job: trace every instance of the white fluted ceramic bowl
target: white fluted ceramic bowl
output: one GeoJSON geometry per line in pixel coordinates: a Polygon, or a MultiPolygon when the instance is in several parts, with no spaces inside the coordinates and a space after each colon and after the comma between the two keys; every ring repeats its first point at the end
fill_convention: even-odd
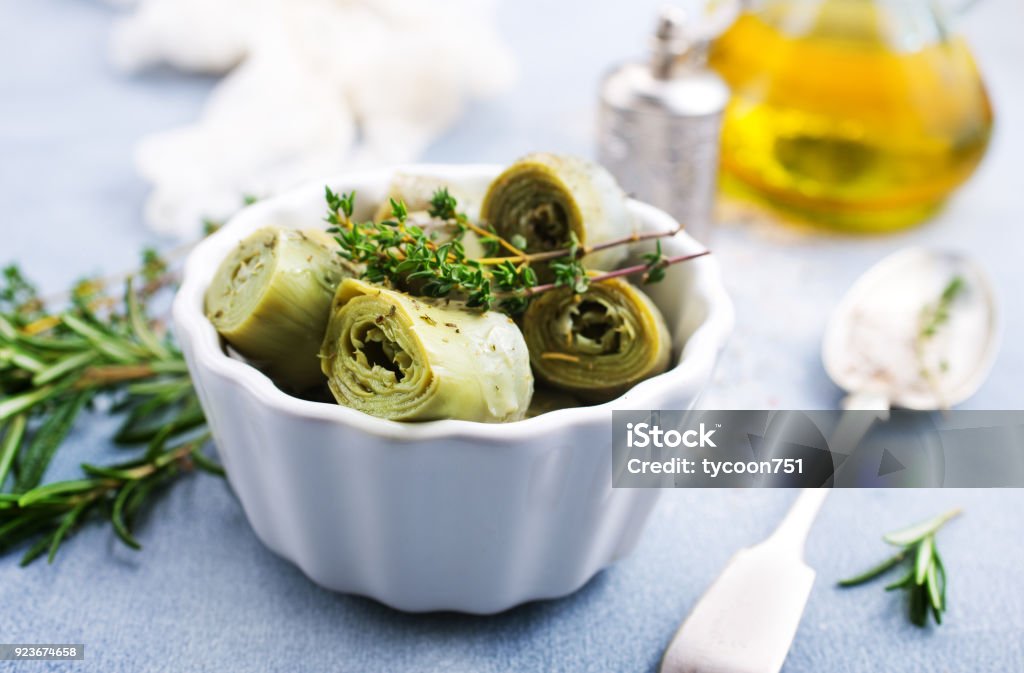
{"type": "MultiPolygon", "coordinates": [[[[324,183],[341,192],[356,189],[363,216],[383,197],[393,170],[346,174],[246,208],[191,253],[173,309],[175,329],[230,481],[256,534],[272,550],[298,565],[313,581],[329,589],[368,596],[406,611],[453,610],[491,614],[527,601],[569,595],[604,567],[631,552],[660,491],[611,488],[611,409],[692,408],[709,378],[734,321],[731,303],[723,288],[716,259],[707,257],[672,267],[663,282],[647,288],[672,331],[676,364],[670,371],[641,383],[619,399],[599,406],[560,410],[513,424],[487,424],[450,420],[411,424],[382,420],[345,407],[297,399],[282,392],[261,372],[226,355],[216,332],[203,313],[203,295],[219,263],[243,237],[266,225],[307,228],[323,221],[324,183]]],[[[449,179],[481,194],[500,166],[437,166],[402,169],[449,179]]],[[[651,206],[630,203],[643,231],[667,231],[676,227],[674,219],[651,206]]],[[[682,233],[662,243],[666,255],[698,252],[704,247],[682,233]]]]}

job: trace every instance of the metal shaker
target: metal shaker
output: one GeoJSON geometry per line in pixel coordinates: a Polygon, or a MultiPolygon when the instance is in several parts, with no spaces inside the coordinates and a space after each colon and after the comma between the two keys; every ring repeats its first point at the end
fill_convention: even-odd
{"type": "Polygon", "coordinates": [[[612,172],[627,192],[664,210],[679,220],[690,234],[703,241],[709,238],[717,183],[719,139],[723,113],[729,98],[729,89],[720,77],[705,66],[706,43],[687,38],[686,14],[675,8],[667,8],[661,12],[648,63],[632,62],[615,67],[601,84],[598,126],[598,160],[612,172]]]}

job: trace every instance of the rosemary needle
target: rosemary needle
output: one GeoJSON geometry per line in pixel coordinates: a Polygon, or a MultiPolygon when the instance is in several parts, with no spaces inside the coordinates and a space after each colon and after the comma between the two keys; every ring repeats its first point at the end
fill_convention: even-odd
{"type": "Polygon", "coordinates": [[[182,356],[159,321],[146,315],[154,296],[174,285],[165,260],[146,250],[142,270],[127,277],[120,300],[106,293],[102,280],[82,281],[69,293],[70,305],[53,313],[16,266],[6,267],[0,277],[0,554],[24,542],[30,543],[21,560],[24,565],[44,555],[52,562],[63,543],[87,520],[106,517],[117,537],[132,549],[141,547],[130,526],[138,511],[150,502],[162,486],[196,468],[222,476],[221,468],[201,452],[208,437],[203,430],[205,422],[182,356]],[[101,466],[82,464],[83,478],[43,484],[47,469],[82,413],[102,397],[112,400],[111,411],[124,419],[113,439],[118,443],[140,446],[145,450],[123,463],[101,466]]]}
{"type": "Polygon", "coordinates": [[[961,513],[960,509],[954,509],[922,522],[883,536],[885,542],[902,548],[898,553],[861,574],[838,581],[840,587],[858,586],[880,577],[906,561],[909,567],[901,578],[885,586],[886,591],[904,590],[909,595],[909,618],[912,623],[922,627],[926,625],[930,613],[937,624],[941,624],[946,607],[946,589],[947,581],[945,568],[935,542],[935,535],[947,522],[961,513]]]}
{"type": "Polygon", "coordinates": [[[856,586],[872,580],[882,575],[899,564],[907,557],[907,551],[900,551],[900,552],[871,568],[858,575],[838,581],[839,586],[848,587],[856,586]]]}

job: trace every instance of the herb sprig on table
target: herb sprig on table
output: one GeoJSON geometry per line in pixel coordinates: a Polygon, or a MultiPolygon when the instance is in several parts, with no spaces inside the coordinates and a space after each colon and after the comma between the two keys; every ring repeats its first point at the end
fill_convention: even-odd
{"type": "Polygon", "coordinates": [[[88,280],[78,283],[68,294],[67,306],[53,313],[17,267],[6,267],[0,286],[0,553],[32,540],[22,559],[24,565],[45,554],[51,562],[63,542],[88,520],[107,518],[117,536],[132,549],[141,548],[131,531],[132,522],[165,485],[196,467],[220,475],[221,469],[201,452],[206,439],[205,421],[182,356],[171,341],[162,322],[147,315],[150,304],[174,283],[166,260],[152,251],[145,251],[141,270],[127,275],[121,298],[107,293],[107,281],[88,280]],[[81,464],[82,478],[43,484],[45,472],[84,409],[105,406],[123,419],[113,441],[136,449],[130,458],[112,465],[81,464]]]}
{"type": "Polygon", "coordinates": [[[584,265],[585,257],[593,252],[641,241],[672,236],[680,230],[639,234],[587,247],[573,237],[564,249],[532,253],[521,250],[526,241],[508,240],[472,222],[457,209],[457,200],[445,189],[436,190],[430,202],[427,213],[436,221],[446,222],[454,232],[450,240],[436,240],[432,233],[411,222],[405,202],[391,199],[391,216],[380,221],[357,222],[353,219],[355,193],[337,194],[328,187],[324,190],[328,210],[326,220],[340,247],[339,253],[348,260],[365,266],[364,277],[372,282],[386,282],[414,294],[437,298],[456,296],[464,299],[469,307],[488,309],[495,307],[512,314],[523,312],[533,296],[560,287],[568,287],[577,293],[586,292],[589,284],[617,277],[640,275],[646,284],[664,279],[664,271],[668,266],[707,255],[709,251],[671,257],[664,255],[659,242],[654,252],[643,255],[644,263],[608,272],[591,272],[584,265]],[[490,256],[470,259],[462,240],[467,231],[476,234],[490,256]],[[535,265],[547,262],[554,278],[551,283],[539,284],[535,265]]]}
{"type": "Polygon", "coordinates": [[[907,592],[909,599],[909,617],[912,623],[921,627],[926,626],[930,613],[938,624],[942,624],[942,616],[947,606],[946,590],[947,580],[946,571],[935,541],[936,534],[947,522],[961,513],[960,509],[955,509],[928,520],[888,534],[883,537],[884,541],[901,549],[898,553],[859,575],[839,581],[839,587],[854,587],[877,579],[896,567],[903,566],[905,571],[901,577],[884,588],[888,591],[901,590],[907,592]]]}

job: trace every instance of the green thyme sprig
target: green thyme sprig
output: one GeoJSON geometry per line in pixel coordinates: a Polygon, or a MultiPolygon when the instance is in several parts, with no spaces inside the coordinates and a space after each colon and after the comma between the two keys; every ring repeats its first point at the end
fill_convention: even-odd
{"type": "Polygon", "coordinates": [[[464,214],[458,212],[458,208],[457,199],[451,195],[447,187],[442,187],[435,191],[433,194],[428,207],[428,213],[431,217],[446,221],[459,221],[464,225],[467,220],[464,214]]]}
{"type": "Polygon", "coordinates": [[[935,541],[936,534],[947,522],[962,513],[958,508],[904,529],[887,534],[883,538],[886,543],[902,548],[899,552],[872,568],[856,576],[842,580],[838,584],[842,587],[858,586],[880,577],[898,566],[905,565],[905,572],[900,578],[885,587],[886,591],[901,590],[906,591],[909,597],[909,617],[912,623],[920,627],[926,626],[930,613],[937,624],[942,624],[942,616],[947,607],[946,587],[947,581],[946,571],[935,541]]]}
{"type": "Polygon", "coordinates": [[[141,270],[128,275],[121,300],[109,294],[104,280],[85,280],[74,285],[67,307],[53,313],[16,266],[5,268],[0,294],[0,552],[29,539],[34,541],[22,559],[25,564],[46,553],[51,561],[62,543],[87,520],[105,515],[120,539],[133,548],[139,547],[131,532],[132,519],[168,481],[196,467],[219,474],[222,470],[202,454],[205,420],[183,359],[161,322],[147,315],[148,301],[173,284],[167,260],[151,250],[144,252],[141,270]],[[112,412],[123,417],[113,441],[142,449],[132,460],[109,466],[81,465],[85,478],[44,484],[45,472],[81,414],[102,398],[109,401],[112,412]]]}
{"type": "Polygon", "coordinates": [[[954,301],[966,288],[966,282],[962,276],[958,275],[952,278],[944,288],[936,302],[928,305],[922,309],[919,332],[919,339],[926,340],[934,337],[938,332],[949,320],[951,307],[954,301]]]}
{"type": "MultiPolygon", "coordinates": [[[[495,301],[492,283],[493,274],[485,271],[482,264],[467,257],[459,236],[438,244],[424,229],[409,222],[405,204],[394,199],[390,201],[392,216],[379,222],[357,223],[353,221],[354,193],[339,195],[327,188],[326,197],[329,208],[327,220],[332,226],[328,229],[340,245],[339,255],[363,267],[365,277],[372,282],[387,282],[422,296],[441,298],[455,293],[465,296],[467,304],[472,307],[490,308],[495,301]]],[[[507,267],[500,271],[498,282],[509,285],[529,282],[531,273],[512,268],[513,279],[509,279],[507,267]]]]}
{"type": "Polygon", "coordinates": [[[938,398],[942,399],[942,389],[938,379],[938,374],[946,371],[949,366],[948,362],[944,357],[938,362],[938,373],[929,364],[926,357],[927,345],[949,321],[951,309],[954,301],[966,288],[966,282],[962,276],[956,275],[949,281],[935,301],[922,307],[919,319],[918,331],[914,343],[914,350],[921,376],[938,398]]]}
{"type": "Polygon", "coordinates": [[[656,241],[656,248],[654,252],[644,254],[643,258],[645,262],[646,269],[642,280],[646,283],[654,283],[664,281],[665,271],[671,261],[664,254],[661,247],[661,241],[656,241]]]}
{"type": "Polygon", "coordinates": [[[578,294],[585,293],[589,287],[591,280],[584,264],[579,240],[575,233],[571,231],[567,254],[562,258],[553,260],[550,264],[550,268],[554,276],[554,287],[564,286],[571,289],[578,294]]]}
{"type": "MultiPolygon", "coordinates": [[[[921,370],[922,375],[934,388],[938,388],[935,375],[925,360],[925,351],[927,343],[935,337],[943,327],[949,322],[951,309],[954,301],[966,288],[966,282],[962,276],[957,275],[952,278],[944,288],[936,301],[923,307],[919,319],[919,327],[915,342],[915,350],[921,370]]],[[[949,364],[943,359],[940,363],[940,370],[945,371],[949,364]]]]}
{"type": "Polygon", "coordinates": [[[387,283],[413,294],[435,298],[454,297],[463,298],[468,306],[486,310],[495,307],[512,314],[521,313],[536,294],[565,286],[583,294],[591,283],[622,276],[642,274],[644,283],[660,282],[668,266],[705,255],[709,252],[671,257],[663,255],[659,241],[655,252],[644,255],[644,264],[604,273],[593,273],[586,268],[584,261],[588,254],[617,246],[674,235],[678,230],[635,235],[585,248],[573,234],[564,249],[535,253],[524,253],[525,240],[507,240],[471,222],[457,207],[457,201],[445,187],[434,192],[427,208],[430,216],[449,225],[453,232],[448,240],[438,241],[435,233],[411,223],[405,203],[394,199],[390,200],[391,216],[379,222],[358,222],[354,221],[355,193],[339,194],[326,187],[325,194],[328,210],[326,220],[340,247],[339,254],[350,261],[363,265],[365,278],[373,282],[387,283]],[[469,258],[462,242],[464,234],[471,231],[484,243],[488,257],[469,258]],[[534,264],[548,261],[554,281],[540,286],[534,264]],[[508,256],[496,256],[501,249],[507,251],[508,256]]]}

